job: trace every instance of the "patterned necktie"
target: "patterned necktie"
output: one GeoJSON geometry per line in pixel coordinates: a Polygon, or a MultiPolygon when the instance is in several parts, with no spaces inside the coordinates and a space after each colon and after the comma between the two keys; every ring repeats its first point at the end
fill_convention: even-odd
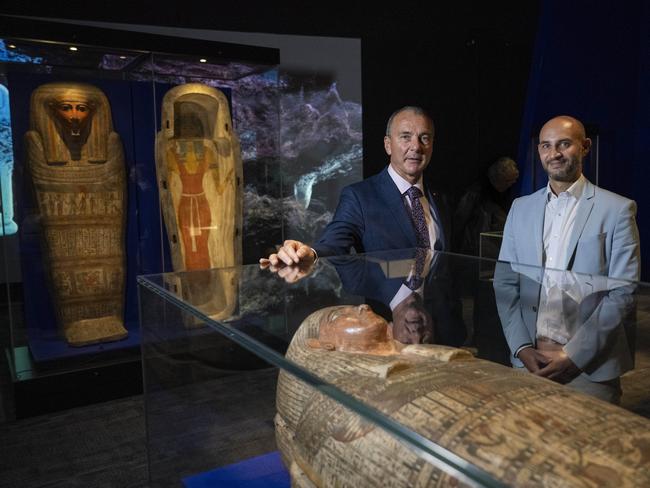
{"type": "Polygon", "coordinates": [[[415,251],[414,262],[408,277],[404,280],[404,284],[411,290],[416,291],[421,287],[424,282],[424,269],[427,256],[430,251],[428,248],[417,247],[415,251]]]}
{"type": "Polygon", "coordinates": [[[417,249],[414,257],[415,259],[414,268],[409,276],[405,281],[406,286],[412,290],[416,290],[420,288],[423,282],[422,277],[427,254],[430,247],[430,239],[423,208],[420,199],[423,193],[416,186],[412,186],[406,191],[411,203],[411,207],[410,211],[416,232],[417,249]]]}
{"type": "Polygon", "coordinates": [[[424,211],[420,199],[422,192],[416,186],[412,186],[406,191],[411,203],[411,214],[414,225],[415,226],[417,247],[430,248],[430,244],[429,233],[425,218],[424,211]]]}

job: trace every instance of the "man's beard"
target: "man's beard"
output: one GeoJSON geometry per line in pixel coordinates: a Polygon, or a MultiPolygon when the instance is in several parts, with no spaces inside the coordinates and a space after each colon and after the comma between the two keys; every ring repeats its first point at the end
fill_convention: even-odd
{"type": "Polygon", "coordinates": [[[552,163],[547,163],[547,167],[546,171],[548,176],[551,180],[563,182],[571,182],[575,181],[581,167],[581,161],[572,158],[570,159],[563,159],[564,165],[561,169],[554,171],[551,170],[550,167],[552,163]]]}

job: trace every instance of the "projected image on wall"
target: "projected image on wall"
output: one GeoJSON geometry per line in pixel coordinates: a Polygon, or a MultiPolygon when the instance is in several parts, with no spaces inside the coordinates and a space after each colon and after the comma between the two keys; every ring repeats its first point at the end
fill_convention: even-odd
{"type": "Polygon", "coordinates": [[[10,120],[9,97],[7,88],[3,85],[0,85],[0,191],[2,204],[0,212],[1,225],[0,226],[0,235],[11,235],[16,233],[18,228],[14,220],[13,194],[12,185],[13,160],[12,141],[12,136],[10,120]]]}

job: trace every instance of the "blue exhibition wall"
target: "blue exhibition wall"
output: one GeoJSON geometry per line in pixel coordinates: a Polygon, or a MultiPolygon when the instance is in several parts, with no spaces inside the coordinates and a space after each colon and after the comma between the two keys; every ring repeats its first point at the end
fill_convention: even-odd
{"type": "Polygon", "coordinates": [[[522,173],[519,184],[519,194],[527,194],[541,186],[542,182],[533,182],[534,165],[540,164],[538,158],[532,159],[531,140],[545,121],[559,114],[573,115],[597,131],[599,146],[599,186],[636,200],[638,207],[637,220],[641,234],[642,280],[650,281],[650,194],[647,190],[650,174],[648,165],[650,153],[650,4],[642,0],[623,2],[604,1],[600,2],[545,0],[542,5],[520,137],[519,160],[529,162],[522,165],[522,173]]]}

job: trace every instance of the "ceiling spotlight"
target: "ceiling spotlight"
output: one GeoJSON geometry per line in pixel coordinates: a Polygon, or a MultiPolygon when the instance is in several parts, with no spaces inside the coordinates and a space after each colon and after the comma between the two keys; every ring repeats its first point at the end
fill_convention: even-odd
{"type": "Polygon", "coordinates": [[[119,59],[123,59],[122,60],[126,59],[126,56],[121,55],[120,57],[119,55],[119,59]]]}
{"type": "Polygon", "coordinates": [[[78,48],[74,46],[70,46],[69,49],[71,51],[78,51],[78,48]]]}
{"type": "Polygon", "coordinates": [[[207,59],[203,58],[202,57],[199,61],[202,63],[207,63],[207,59]]]}
{"type": "Polygon", "coordinates": [[[9,44],[8,47],[8,48],[13,49],[17,48],[15,47],[17,46],[13,44],[9,44]]]}

